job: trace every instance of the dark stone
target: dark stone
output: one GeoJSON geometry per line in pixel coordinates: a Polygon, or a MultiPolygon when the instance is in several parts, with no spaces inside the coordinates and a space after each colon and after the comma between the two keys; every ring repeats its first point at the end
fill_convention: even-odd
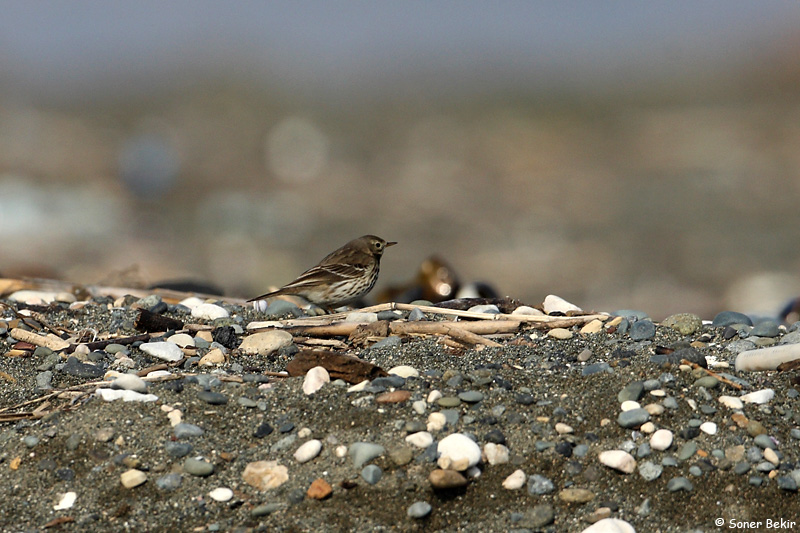
{"type": "Polygon", "coordinates": [[[555,447],[555,451],[559,454],[567,458],[571,457],[573,452],[573,447],[570,443],[565,441],[562,441],[557,443],[555,447]]]}
{"type": "Polygon", "coordinates": [[[271,434],[274,430],[272,426],[269,423],[265,422],[258,426],[255,430],[253,434],[255,438],[262,438],[271,434]]]}
{"type": "Polygon", "coordinates": [[[83,363],[73,356],[70,356],[61,370],[63,372],[70,375],[82,378],[95,379],[103,376],[105,372],[103,366],[83,363]]]}
{"type": "Polygon", "coordinates": [[[227,404],[228,400],[224,394],[217,392],[203,390],[203,391],[198,392],[198,398],[203,401],[212,405],[222,405],[227,404]]]}
{"type": "Polygon", "coordinates": [[[485,441],[490,443],[501,444],[506,445],[506,438],[504,434],[498,429],[493,429],[487,433],[484,438],[485,441]]]}
{"type": "Polygon", "coordinates": [[[229,349],[235,349],[240,344],[236,336],[233,326],[222,326],[212,330],[212,339],[216,342],[229,349]]]}
{"type": "Polygon", "coordinates": [[[730,311],[723,311],[716,315],[712,322],[712,326],[720,327],[725,326],[730,326],[736,324],[744,324],[749,326],[753,326],[752,320],[746,315],[741,313],[730,311]]]}

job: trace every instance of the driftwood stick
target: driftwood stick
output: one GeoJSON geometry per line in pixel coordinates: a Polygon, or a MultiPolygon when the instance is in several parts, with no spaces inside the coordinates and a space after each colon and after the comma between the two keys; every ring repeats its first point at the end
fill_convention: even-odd
{"type": "Polygon", "coordinates": [[[480,344],[484,344],[488,346],[498,347],[500,344],[482,337],[465,326],[473,324],[464,322],[440,321],[442,322],[394,322],[390,323],[390,332],[397,334],[437,334],[450,336],[460,341],[471,345],[480,344]]]}
{"type": "Polygon", "coordinates": [[[703,367],[696,363],[689,361],[685,359],[681,359],[681,364],[688,365],[694,369],[699,369],[705,372],[709,375],[726,384],[738,390],[742,390],[742,386],[708,369],[703,367]]]}
{"type": "Polygon", "coordinates": [[[67,348],[71,345],[67,341],[54,337],[44,336],[19,328],[13,328],[10,332],[11,337],[17,340],[29,343],[36,346],[40,346],[52,349],[54,351],[59,351],[67,348]]]}

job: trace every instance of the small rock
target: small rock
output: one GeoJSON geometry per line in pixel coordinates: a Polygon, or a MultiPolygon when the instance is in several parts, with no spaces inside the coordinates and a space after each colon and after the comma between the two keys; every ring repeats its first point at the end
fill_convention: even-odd
{"type": "Polygon", "coordinates": [[[717,314],[711,324],[716,327],[721,327],[730,326],[736,324],[744,324],[749,326],[753,325],[752,321],[748,316],[741,313],[729,311],[724,311],[717,314]]]}
{"type": "Polygon", "coordinates": [[[196,318],[207,320],[214,320],[220,318],[225,318],[229,316],[228,311],[222,307],[211,303],[202,303],[191,308],[191,315],[196,318]]]}
{"type": "Polygon", "coordinates": [[[176,344],[169,342],[163,341],[159,342],[142,343],[139,347],[141,351],[159,359],[171,362],[180,361],[184,356],[183,351],[176,344]]]}
{"type": "Polygon", "coordinates": [[[722,395],[717,399],[721,404],[731,409],[742,409],[744,406],[743,402],[738,398],[731,396],[726,395],[722,395]]]}
{"type": "Polygon", "coordinates": [[[510,455],[509,450],[505,445],[493,443],[489,442],[484,447],[484,453],[487,462],[491,465],[505,464],[509,462],[509,457],[510,455]]]}
{"type": "Polygon", "coordinates": [[[669,430],[663,429],[659,429],[653,433],[650,439],[650,444],[651,448],[655,450],[662,451],[668,449],[671,445],[673,441],[673,433],[669,430]]]}
{"type": "Polygon", "coordinates": [[[775,391],[772,389],[764,389],[752,392],[744,395],[740,397],[740,401],[747,403],[761,404],[765,404],[771,401],[775,395],[775,391]]]}
{"type": "Polygon", "coordinates": [[[508,490],[518,490],[524,485],[527,478],[523,470],[519,469],[515,471],[504,480],[502,484],[503,487],[508,490]]]}
{"type": "Polygon", "coordinates": [[[549,295],[544,298],[543,306],[544,312],[549,315],[556,313],[559,314],[566,314],[570,312],[580,312],[583,310],[575,305],[568,302],[560,297],[553,295],[549,295]]]}
{"type": "Polygon", "coordinates": [[[431,445],[434,440],[432,435],[427,431],[420,431],[406,436],[405,441],[410,444],[418,448],[424,449],[431,445]]]}
{"type": "Polygon", "coordinates": [[[255,488],[262,491],[278,487],[288,480],[288,470],[285,466],[279,465],[277,461],[255,461],[247,464],[242,475],[244,481],[255,488]]]}
{"type": "Polygon", "coordinates": [[[685,477],[680,477],[672,478],[667,484],[667,490],[671,492],[684,491],[690,492],[694,488],[692,483],[685,477]]]}
{"type": "Polygon", "coordinates": [[[140,377],[134,374],[121,374],[111,382],[111,389],[119,389],[128,390],[140,393],[147,393],[147,383],[140,377]]]}
{"type": "Polygon", "coordinates": [[[325,384],[330,382],[330,376],[327,370],[320,365],[309,370],[306,375],[303,384],[303,391],[306,395],[310,395],[317,391],[325,384]]]}
{"type": "Polygon", "coordinates": [[[418,519],[427,517],[432,511],[432,507],[429,503],[422,501],[418,501],[408,507],[407,514],[408,517],[418,519]]]}
{"type": "Polygon", "coordinates": [[[682,335],[691,335],[698,331],[702,326],[702,320],[699,316],[689,313],[680,313],[669,316],[663,320],[662,325],[673,329],[682,335]]]}
{"type": "Polygon", "coordinates": [[[440,468],[457,470],[462,471],[477,464],[481,458],[481,451],[477,443],[464,434],[458,433],[454,433],[446,437],[439,442],[437,448],[439,455],[437,462],[440,468]]]}
{"type": "Polygon", "coordinates": [[[318,478],[312,482],[306,494],[310,498],[316,500],[323,500],[329,497],[332,493],[332,487],[327,481],[322,478],[318,478]]]}
{"type": "Polygon", "coordinates": [[[528,493],[532,495],[541,495],[550,493],[555,490],[555,486],[551,480],[538,474],[533,474],[528,479],[528,493]]]}
{"type": "Polygon", "coordinates": [[[612,450],[601,452],[598,457],[601,463],[611,468],[627,474],[632,473],[636,468],[636,460],[632,455],[622,450],[612,450]]]}
{"type": "Polygon", "coordinates": [[[655,326],[651,320],[638,320],[632,324],[629,333],[630,338],[635,341],[639,341],[651,339],[655,336],[656,330],[655,326]]]}
{"type": "Polygon", "coordinates": [[[407,401],[411,396],[411,392],[407,390],[394,390],[396,391],[387,392],[379,395],[375,398],[375,402],[379,404],[383,404],[400,403],[407,401]]]}
{"type": "Polygon", "coordinates": [[[200,477],[205,477],[211,475],[214,471],[214,465],[201,457],[195,457],[197,458],[190,457],[185,460],[183,466],[185,472],[192,475],[200,477]]]}
{"type": "Polygon", "coordinates": [[[252,334],[244,338],[239,348],[243,353],[267,356],[293,343],[293,338],[291,334],[282,330],[272,330],[270,331],[252,334]]]}
{"type": "Polygon", "coordinates": [[[294,454],[295,459],[297,462],[302,464],[311,460],[318,456],[322,448],[322,441],[315,439],[313,439],[306,442],[297,449],[294,454]]]}
{"type": "Polygon", "coordinates": [[[581,533],[636,533],[636,531],[632,525],[624,520],[613,518],[607,518],[600,520],[587,528],[581,531],[581,533]]]}
{"type": "Polygon", "coordinates": [[[649,412],[642,408],[621,412],[618,416],[617,423],[624,428],[635,428],[640,426],[649,420],[650,416],[649,412]]]}
{"type": "Polygon", "coordinates": [[[396,375],[404,378],[415,377],[419,377],[419,371],[414,368],[410,366],[405,365],[402,365],[391,368],[387,373],[391,375],[396,375]]]}
{"type": "Polygon", "coordinates": [[[577,488],[567,488],[560,491],[558,495],[561,500],[568,503],[586,503],[594,499],[595,495],[593,492],[587,489],[577,488]]]}
{"type": "Polygon", "coordinates": [[[548,331],[547,335],[550,337],[561,340],[567,340],[572,338],[574,336],[570,330],[563,328],[553,328],[548,331]]]}
{"type": "Polygon", "coordinates": [[[208,366],[219,365],[225,362],[225,356],[223,352],[219,348],[215,348],[208,351],[197,363],[201,366],[208,366]]]}
{"type": "Polygon", "coordinates": [[[434,489],[451,489],[465,486],[467,484],[467,480],[460,472],[453,470],[434,469],[429,475],[429,481],[434,489]]]}
{"type": "Polygon", "coordinates": [[[218,502],[226,502],[231,500],[234,496],[234,492],[229,488],[223,487],[218,488],[214,489],[208,493],[209,497],[214,500],[218,502]]]}
{"type": "Polygon", "coordinates": [[[382,478],[383,472],[379,466],[375,465],[368,465],[361,470],[361,476],[368,484],[373,485],[377,484],[380,480],[382,478]]]}
{"type": "Polygon", "coordinates": [[[133,488],[142,484],[147,480],[146,474],[142,471],[135,469],[130,469],[120,475],[120,480],[122,485],[126,488],[133,488]]]}
{"type": "Polygon", "coordinates": [[[373,459],[380,456],[385,453],[385,449],[383,446],[371,443],[363,442],[356,442],[351,445],[349,449],[349,454],[356,468],[360,468],[373,459]]]}

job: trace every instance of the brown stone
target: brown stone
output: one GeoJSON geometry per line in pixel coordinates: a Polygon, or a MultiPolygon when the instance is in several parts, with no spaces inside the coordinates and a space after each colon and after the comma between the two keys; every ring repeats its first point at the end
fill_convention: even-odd
{"type": "Polygon", "coordinates": [[[570,503],[585,503],[591,501],[595,496],[593,492],[587,489],[577,488],[568,488],[560,491],[559,494],[559,498],[563,501],[570,503]]]}
{"type": "Polygon", "coordinates": [[[453,470],[434,469],[429,476],[429,480],[434,489],[448,489],[462,487],[467,484],[467,480],[460,472],[453,470]]]}
{"type": "Polygon", "coordinates": [[[311,484],[307,492],[307,496],[312,499],[318,500],[322,500],[328,498],[332,493],[332,488],[330,484],[322,478],[318,478],[311,484]]]}
{"type": "Polygon", "coordinates": [[[312,368],[322,365],[327,371],[332,379],[341,379],[353,384],[359,383],[365,380],[370,380],[380,377],[385,377],[389,375],[381,368],[373,364],[355,357],[324,350],[301,350],[285,368],[291,377],[304,376],[312,368]]]}
{"type": "Polygon", "coordinates": [[[740,413],[734,413],[731,417],[732,421],[735,422],[738,427],[742,428],[746,427],[749,421],[746,416],[740,413]]]}
{"type": "Polygon", "coordinates": [[[411,392],[406,390],[394,390],[396,391],[388,392],[384,393],[377,396],[375,400],[377,404],[397,403],[401,403],[407,401],[411,396],[411,392]]]}

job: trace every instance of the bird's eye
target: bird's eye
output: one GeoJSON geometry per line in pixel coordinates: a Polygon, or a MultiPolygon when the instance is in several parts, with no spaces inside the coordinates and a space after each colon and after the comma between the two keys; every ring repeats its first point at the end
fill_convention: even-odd
{"type": "Polygon", "coordinates": [[[382,244],[378,242],[379,243],[375,243],[375,247],[378,249],[382,248],[382,244]]]}

